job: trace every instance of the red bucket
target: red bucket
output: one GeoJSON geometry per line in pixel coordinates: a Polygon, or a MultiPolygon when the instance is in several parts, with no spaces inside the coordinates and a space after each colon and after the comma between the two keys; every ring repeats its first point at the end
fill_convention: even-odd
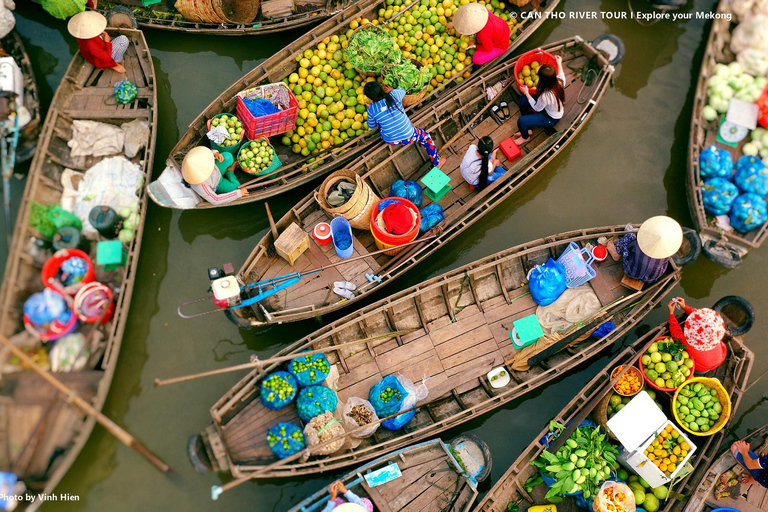
{"type": "Polygon", "coordinates": [[[74,300],[74,310],[80,320],[87,323],[96,323],[104,310],[106,309],[100,325],[105,324],[114,317],[115,304],[111,301],[113,295],[112,290],[107,286],[101,283],[94,281],[83,286],[76,294],[74,300]]]}
{"type": "MultiPolygon", "coordinates": [[[[538,61],[541,66],[546,65],[557,67],[557,63],[555,57],[550,53],[540,49],[536,49],[525,53],[519,58],[515,64],[514,71],[515,79],[519,88],[525,84],[520,81],[518,77],[524,66],[528,65],[534,61],[538,61]]],[[[538,90],[534,87],[529,87],[529,93],[534,96],[538,90]]]]}
{"type": "Polygon", "coordinates": [[[393,256],[404,250],[404,247],[398,249],[398,246],[415,240],[419,233],[421,218],[420,211],[413,202],[403,198],[398,197],[394,198],[386,198],[375,203],[371,211],[370,228],[378,249],[385,249],[394,246],[393,250],[385,252],[386,255],[393,256]],[[394,199],[401,202],[405,206],[415,213],[415,222],[413,228],[409,231],[401,235],[394,235],[380,229],[376,223],[376,218],[379,213],[378,207],[381,202],[388,199],[394,199]]]}
{"type": "Polygon", "coordinates": [[[42,281],[45,287],[56,290],[68,295],[73,296],[86,284],[95,280],[95,275],[92,261],[86,253],[78,249],[63,249],[58,251],[46,261],[42,269],[41,276],[42,281]],[[87,270],[81,281],[65,287],[56,277],[63,263],[71,257],[78,257],[84,259],[87,264],[87,270]]]}
{"type": "Polygon", "coordinates": [[[315,226],[312,233],[312,237],[321,245],[327,245],[331,242],[332,238],[330,224],[322,222],[315,226]]]}

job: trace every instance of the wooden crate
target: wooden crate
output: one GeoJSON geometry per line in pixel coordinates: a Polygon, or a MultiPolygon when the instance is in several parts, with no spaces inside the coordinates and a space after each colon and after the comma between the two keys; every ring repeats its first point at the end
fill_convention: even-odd
{"type": "Polygon", "coordinates": [[[305,232],[295,223],[292,223],[278,238],[275,242],[275,248],[278,254],[292,265],[309,247],[309,235],[305,232]]]}

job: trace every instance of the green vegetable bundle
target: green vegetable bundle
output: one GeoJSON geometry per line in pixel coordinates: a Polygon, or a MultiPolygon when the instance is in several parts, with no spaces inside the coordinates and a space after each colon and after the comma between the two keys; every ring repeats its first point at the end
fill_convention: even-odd
{"type": "Polygon", "coordinates": [[[393,88],[402,88],[409,94],[413,94],[417,93],[427,86],[432,77],[430,68],[426,66],[418,67],[409,60],[385,66],[382,70],[382,77],[385,84],[393,88]]]}
{"type": "Polygon", "coordinates": [[[402,55],[393,38],[384,30],[374,25],[370,25],[356,31],[350,38],[345,52],[348,61],[354,68],[362,72],[379,74],[385,65],[401,62],[402,55]]]}
{"type": "Polygon", "coordinates": [[[52,238],[58,229],[48,214],[53,209],[55,205],[51,205],[49,206],[30,201],[30,214],[28,222],[29,226],[38,231],[42,235],[47,238],[52,238]]]}
{"type": "MultiPolygon", "coordinates": [[[[571,436],[554,455],[545,449],[538,459],[531,462],[541,470],[543,474],[555,480],[544,498],[551,503],[555,503],[559,501],[567,494],[583,492],[584,498],[588,499],[595,496],[601,483],[611,477],[611,470],[616,464],[618,453],[617,448],[608,442],[606,434],[601,434],[599,428],[593,428],[589,426],[581,426],[575,430],[571,436]]],[[[553,422],[549,429],[559,433],[566,427],[553,422]]]]}

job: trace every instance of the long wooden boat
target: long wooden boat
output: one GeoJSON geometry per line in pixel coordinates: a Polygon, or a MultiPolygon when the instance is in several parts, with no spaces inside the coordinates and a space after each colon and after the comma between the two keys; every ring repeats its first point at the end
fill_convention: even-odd
{"type": "Polygon", "coordinates": [[[23,162],[29,160],[32,156],[36,147],[40,130],[41,112],[37,85],[31,61],[18,32],[14,30],[0,41],[0,45],[7,54],[12,56],[21,69],[24,80],[24,95],[23,102],[25,107],[29,112],[31,119],[20,132],[16,155],[16,162],[23,162]]]}
{"type": "MultiPolygon", "coordinates": [[[[425,512],[437,512],[448,510],[459,512],[469,511],[477,496],[476,484],[466,475],[460,463],[453,455],[448,445],[438,438],[414,445],[388,454],[358,468],[340,478],[346,488],[362,498],[368,498],[374,506],[374,510],[395,512],[417,510],[425,512]],[[402,475],[380,485],[370,486],[365,478],[369,474],[383,468],[389,468],[392,464],[396,465],[402,475]]],[[[289,512],[314,512],[321,511],[331,497],[325,488],[290,509],[289,512]]]]}
{"type": "MultiPolygon", "coordinates": [[[[738,465],[730,450],[730,445],[721,446],[722,455],[710,466],[691,496],[683,512],[708,512],[717,508],[729,508],[745,512],[762,512],[768,509],[768,489],[759,485],[741,486],[739,490],[740,494],[721,499],[715,499],[713,492],[719,483],[718,479],[724,472],[738,465]]],[[[753,452],[764,455],[768,450],[768,424],[747,435],[743,440],[749,444],[753,452]]]]}
{"type": "MultiPolygon", "coordinates": [[[[183,186],[180,170],[183,159],[187,152],[194,147],[206,144],[207,121],[221,112],[234,112],[236,104],[235,95],[242,90],[260,85],[282,81],[298,69],[297,59],[304,51],[315,47],[326,38],[345,32],[351,21],[361,17],[376,17],[379,8],[387,6],[380,0],[359,0],[263,62],[224,91],[190,124],[188,129],[171,151],[164,172],[149,188],[150,197],[160,206],[183,209],[190,209],[219,207],[201,199],[189,189],[183,186]]],[[[273,145],[282,164],[279,171],[248,182],[249,195],[222,206],[243,204],[260,200],[285,192],[313,180],[338,168],[367,152],[381,142],[378,133],[367,132],[366,134],[351,138],[342,144],[317,155],[305,156],[293,153],[291,149],[280,142],[282,136],[272,137],[273,145]]],[[[559,0],[540,1],[540,17],[528,17],[521,19],[516,27],[516,36],[505,55],[493,62],[498,62],[510,55],[536,30],[541,26],[547,15],[557,7],[559,0]]],[[[421,102],[406,109],[413,120],[430,103],[458,84],[459,74],[443,82],[421,102]]],[[[481,67],[473,66],[473,77],[487,72],[491,65],[487,64],[481,67]]],[[[522,12],[531,13],[531,7],[523,7],[522,12]]]]}
{"type": "MultiPolygon", "coordinates": [[[[517,500],[521,496],[520,510],[524,510],[533,505],[547,503],[544,499],[548,487],[543,483],[534,487],[531,493],[525,491],[525,482],[539,471],[532,463],[546,447],[541,440],[550,430],[547,426],[524,451],[497,482],[476,508],[477,512],[505,511],[509,503],[517,500]]],[[[635,364],[650,344],[660,336],[669,336],[668,324],[662,324],[640,338],[629,346],[608,365],[606,369],[589,382],[581,391],[553,420],[565,425],[574,420],[580,421],[585,414],[593,414],[595,408],[606,394],[611,392],[612,385],[610,375],[612,369],[619,365],[635,364]]],[[[738,408],[754,361],[754,353],[744,344],[743,339],[727,337],[728,357],[721,366],[706,375],[719,379],[731,398],[733,412],[738,408]]],[[[696,487],[706,469],[715,457],[719,446],[726,434],[727,427],[710,436],[693,438],[697,448],[690,460],[695,470],[674,483],[670,491],[689,495],[696,487]]],[[[685,501],[670,499],[661,503],[660,512],[681,512],[685,506],[685,501]]],[[[574,498],[566,497],[563,502],[557,504],[557,509],[570,512],[578,510],[574,498]]],[[[671,399],[671,395],[657,392],[657,400],[671,399]]]]}
{"type": "MultiPolygon", "coordinates": [[[[699,173],[699,156],[702,150],[714,145],[731,153],[734,163],[743,155],[742,149],[745,143],[749,141],[748,137],[739,142],[736,147],[717,142],[719,119],[708,123],[703,116],[703,110],[707,103],[707,80],[714,75],[714,69],[717,63],[727,64],[736,60],[730,49],[731,31],[738,25],[734,15],[734,22],[724,18],[714,18],[707,42],[696,88],[691,125],[688,158],[687,187],[687,197],[692,218],[702,241],[702,248],[706,255],[718,263],[732,268],[739,265],[743,256],[750,250],[761,246],[768,235],[768,222],[744,235],[733,230],[726,233],[716,225],[716,219],[705,213],[702,196],[703,181],[699,173]]],[[[732,14],[728,1],[720,1],[717,11],[718,15],[732,14]]]]}
{"type": "MultiPolygon", "coordinates": [[[[303,278],[300,282],[250,306],[234,309],[239,324],[255,326],[308,319],[346,307],[366,297],[436,251],[512,195],[570,143],[591,117],[609,85],[614,70],[595,49],[579,37],[547,45],[544,50],[563,57],[566,79],[565,115],[552,133],[539,130],[521,147],[522,155],[510,162],[499,152],[508,177],[496,181],[480,192],[472,190],[460,174],[460,163],[469,146],[485,135],[491,136],[497,144],[517,131],[518,108],[516,100],[509,87],[499,96],[509,101],[511,117],[501,123],[488,114],[493,103],[486,100],[485,89],[505,78],[514,68],[515,60],[503,63],[486,72],[474,86],[455,91],[437,105],[432,105],[421,119],[420,127],[430,132],[442,154],[441,170],[451,178],[452,189],[439,201],[446,219],[437,226],[435,236],[408,247],[394,257],[380,253],[364,257],[377,251],[376,241],[369,230],[354,230],[354,261],[343,263],[334,252],[332,245],[322,246],[311,240],[309,248],[291,265],[273,252],[274,238],[271,232],[263,237],[236,274],[245,285],[268,281],[288,273],[301,273],[332,264],[339,266],[303,278]],[[349,281],[357,286],[355,298],[343,300],[332,292],[334,281],[349,281]],[[600,67],[597,76],[588,84],[580,81],[578,71],[591,60],[600,67]],[[369,281],[366,275],[378,276],[378,280],[369,281]]],[[[433,167],[421,145],[396,146],[381,144],[359,158],[348,168],[360,176],[379,198],[388,197],[390,185],[396,180],[418,180],[433,167]]],[[[319,222],[330,222],[333,217],[322,209],[313,194],[309,194],[276,223],[281,233],[294,223],[310,234],[319,222]]],[[[422,208],[432,202],[425,194],[422,208]]]]}
{"type": "MultiPolygon", "coordinates": [[[[146,183],[151,174],[157,122],[156,89],[153,63],[143,33],[137,30],[108,28],[113,37],[122,34],[129,38],[130,45],[124,58],[125,76],[110,70],[95,69],[78,53],[71,62],[53,99],[43,127],[39,145],[31,165],[0,291],[0,334],[9,338],[24,332],[22,306],[31,294],[42,290],[41,267],[27,252],[30,238],[41,235],[29,226],[32,201],[44,205],[58,204],[63,190],[60,181],[65,168],[84,173],[103,157],[72,157],[67,143],[72,137],[73,120],[90,120],[117,125],[135,120],[145,121],[150,129],[144,148],[131,160],[141,168],[146,183]],[[113,96],[113,84],[126,78],[138,85],[138,97],[131,103],[122,106],[106,100],[113,96]]],[[[2,374],[0,393],[0,416],[3,422],[0,437],[0,469],[18,474],[32,494],[51,493],[73,463],[85,444],[95,424],[94,420],[67,406],[41,378],[28,370],[2,374]]],[[[54,374],[74,389],[96,409],[102,411],[115,372],[130,305],[140,250],[147,202],[144,185],[139,192],[139,219],[132,242],[122,247],[127,254],[125,266],[109,272],[97,268],[96,277],[98,281],[120,289],[116,296],[114,317],[96,330],[101,334],[92,336],[99,343],[91,347],[88,363],[82,371],[54,374]]],[[[96,242],[91,242],[90,258],[96,261],[96,242]]],[[[79,329],[85,335],[91,329],[90,325],[79,329]]],[[[30,506],[37,508],[37,501],[30,506]]]]}
{"type": "MultiPolygon", "coordinates": [[[[326,353],[330,363],[336,365],[340,375],[337,394],[341,404],[353,396],[366,398],[370,387],[387,375],[399,372],[415,382],[425,378],[429,393],[412,422],[395,432],[380,428],[355,449],[328,457],[311,457],[306,461],[275,460],[266,443],[266,431],[280,421],[299,421],[294,406],[269,412],[259,400],[260,384],[265,375],[280,368],[277,364],[249,373],[209,409],[213,423],[202,432],[197,444],[198,456],[213,469],[243,476],[257,471],[262,478],[283,477],[323,472],[362,462],[435,435],[491,411],[555,379],[610,346],[638,323],[679,282],[681,270],[672,263],[664,278],[638,292],[622,287],[623,266],[611,259],[596,266],[597,276],[586,285],[600,302],[600,320],[611,318],[617,329],[602,337],[556,353],[542,355],[546,360],[524,371],[513,371],[505,362],[514,361],[517,353],[508,335],[514,321],[535,313],[537,307],[524,283],[530,268],[558,256],[573,242],[580,245],[603,237],[614,239],[627,233],[622,225],[573,231],[541,239],[497,253],[437,277],[354,312],[283,349],[279,356],[371,339],[375,342],[362,342],[326,353]],[[490,386],[486,373],[503,364],[512,377],[509,385],[498,390],[490,386]]],[[[516,357],[528,360],[528,351],[516,357]]],[[[581,336],[584,332],[560,332],[581,336]]]]}

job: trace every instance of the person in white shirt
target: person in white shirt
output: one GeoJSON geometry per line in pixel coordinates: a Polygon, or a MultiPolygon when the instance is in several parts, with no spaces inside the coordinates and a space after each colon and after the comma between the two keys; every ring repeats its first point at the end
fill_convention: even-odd
{"type": "Polygon", "coordinates": [[[470,145],[461,163],[460,168],[462,176],[472,188],[482,189],[503,175],[507,171],[500,165],[500,161],[496,156],[498,150],[494,150],[494,143],[491,137],[484,136],[475,144],[470,145]]]}
{"type": "Polygon", "coordinates": [[[537,87],[538,95],[536,99],[531,96],[529,89],[525,86],[520,86],[520,90],[523,95],[519,99],[518,104],[522,114],[518,119],[519,132],[514,134],[514,142],[519,146],[526,143],[528,139],[532,134],[532,128],[540,127],[547,128],[553,127],[564,115],[564,99],[565,75],[563,69],[561,56],[556,56],[557,71],[553,66],[547,65],[541,66],[538,73],[539,79],[537,87]]]}

